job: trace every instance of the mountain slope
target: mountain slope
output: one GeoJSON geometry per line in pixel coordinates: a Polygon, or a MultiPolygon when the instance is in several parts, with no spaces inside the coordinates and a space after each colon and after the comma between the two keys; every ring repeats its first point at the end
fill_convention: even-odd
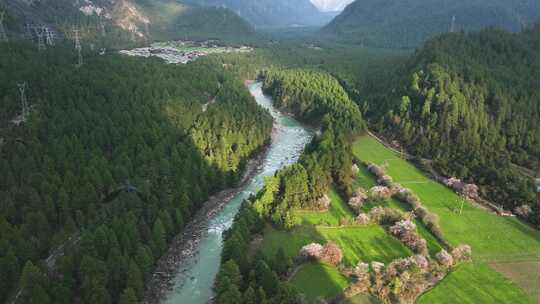
{"type": "Polygon", "coordinates": [[[30,2],[25,0],[5,0],[5,4],[0,4],[7,13],[9,21],[6,25],[10,36],[36,36],[31,27],[38,26],[47,26],[55,32],[57,36],[66,36],[71,37],[73,28],[79,28],[83,40],[108,45],[123,45],[129,43],[139,43],[151,40],[177,39],[187,37],[219,37],[225,35],[247,36],[253,33],[251,26],[231,11],[221,8],[202,7],[197,5],[187,4],[172,0],[87,0],[83,2],[74,0],[46,0],[30,2]]]}
{"type": "Polygon", "coordinates": [[[387,113],[379,113],[381,121],[377,128],[389,138],[401,140],[414,154],[435,160],[434,165],[444,176],[456,176],[479,184],[487,197],[511,210],[526,204],[533,208],[534,214],[521,214],[533,221],[540,224],[540,195],[534,192],[533,180],[527,176],[540,173],[540,23],[536,28],[517,35],[493,29],[471,34],[458,33],[445,35],[427,42],[425,47],[418,52],[398,75],[404,75],[398,85],[393,88],[386,88],[388,96],[377,104],[389,104],[387,113]]]}
{"type": "Polygon", "coordinates": [[[439,1],[421,0],[359,0],[349,5],[343,12],[324,28],[323,33],[356,43],[388,47],[416,47],[426,39],[438,33],[447,32],[452,28],[456,31],[464,30],[468,31],[475,30],[490,26],[501,28],[510,31],[518,31],[525,26],[530,26],[540,15],[540,2],[531,0],[506,1],[502,0],[458,0],[454,1],[446,0],[439,1]],[[455,22],[451,21],[455,16],[455,22]]]}
{"type": "Polygon", "coordinates": [[[333,14],[324,13],[320,12],[309,0],[259,0],[255,1],[251,0],[189,0],[190,2],[209,6],[225,7],[231,9],[243,18],[247,20],[256,27],[278,27],[301,26],[312,26],[323,25],[331,20],[333,14]]]}
{"type": "Polygon", "coordinates": [[[87,56],[83,67],[76,69],[73,64],[73,49],[60,46],[40,54],[35,48],[11,42],[0,44],[0,187],[0,303],[29,304],[76,303],[85,304],[140,303],[147,282],[156,264],[175,235],[179,233],[212,194],[236,184],[241,177],[248,159],[270,140],[272,119],[268,112],[259,107],[244,87],[243,83],[225,70],[218,59],[207,57],[188,65],[167,65],[157,60],[140,60],[118,55],[87,56]],[[26,94],[31,109],[25,122],[17,126],[10,121],[20,114],[20,96],[16,85],[24,81],[27,85],[26,94]],[[122,300],[130,293],[130,302],[122,300]],[[205,107],[211,98],[215,102],[205,107]]]}

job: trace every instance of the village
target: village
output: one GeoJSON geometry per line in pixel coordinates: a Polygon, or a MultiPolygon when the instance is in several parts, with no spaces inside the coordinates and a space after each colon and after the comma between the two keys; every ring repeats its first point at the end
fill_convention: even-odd
{"type": "Polygon", "coordinates": [[[197,60],[198,58],[212,54],[221,53],[242,53],[251,52],[253,49],[247,46],[234,47],[230,46],[221,46],[217,40],[209,40],[201,42],[191,41],[179,41],[158,42],[152,44],[148,47],[138,48],[130,50],[121,50],[119,53],[124,55],[142,57],[157,57],[162,59],[169,64],[185,64],[197,60]]]}

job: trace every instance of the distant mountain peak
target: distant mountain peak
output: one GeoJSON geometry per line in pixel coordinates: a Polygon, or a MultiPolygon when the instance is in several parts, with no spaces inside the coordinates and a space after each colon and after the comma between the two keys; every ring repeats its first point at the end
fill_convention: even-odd
{"type": "MultiPolygon", "coordinates": [[[[200,4],[209,6],[226,7],[232,10],[256,27],[261,28],[271,28],[299,26],[321,26],[330,21],[333,16],[325,13],[309,0],[184,0],[190,3],[200,4]]],[[[352,1],[350,0],[323,0],[334,2],[352,1]]],[[[327,5],[326,7],[332,7],[327,5]]]]}
{"type": "Polygon", "coordinates": [[[355,0],[310,0],[320,11],[325,12],[336,12],[344,10],[346,6],[353,2],[355,0]]]}

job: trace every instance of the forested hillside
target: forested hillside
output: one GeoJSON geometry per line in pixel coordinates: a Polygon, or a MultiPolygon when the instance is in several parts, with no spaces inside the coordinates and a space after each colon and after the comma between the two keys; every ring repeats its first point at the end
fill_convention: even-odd
{"type": "Polygon", "coordinates": [[[156,40],[226,38],[249,37],[254,33],[250,25],[232,11],[224,8],[207,7],[170,0],[129,0],[113,1],[97,0],[81,2],[72,0],[53,0],[31,1],[7,0],[0,4],[0,11],[7,11],[5,26],[10,37],[17,38],[37,39],[37,34],[34,27],[47,26],[55,34],[56,38],[73,38],[73,29],[79,29],[81,38],[85,42],[107,47],[124,47],[129,45],[145,43],[156,40]]]}
{"type": "Polygon", "coordinates": [[[400,73],[403,77],[398,87],[377,102],[392,109],[383,115],[378,129],[389,137],[401,140],[411,152],[426,158],[433,158],[435,167],[446,176],[457,176],[484,186],[483,191],[487,197],[511,210],[525,205],[533,208],[534,214],[529,211],[519,214],[536,223],[540,224],[540,197],[535,191],[532,175],[540,173],[540,26],[517,35],[497,30],[485,30],[478,33],[467,34],[459,33],[445,35],[427,42],[425,47],[417,52],[400,73]]]}
{"type": "Polygon", "coordinates": [[[299,69],[294,70],[271,70],[263,73],[264,89],[274,97],[275,105],[291,112],[301,120],[321,127],[320,133],[307,148],[298,163],[285,168],[266,180],[264,189],[249,202],[245,202],[232,229],[227,232],[222,257],[222,266],[216,281],[217,303],[241,303],[245,301],[249,303],[295,303],[298,295],[296,290],[287,282],[282,282],[278,276],[284,274],[292,262],[282,255],[271,261],[260,255],[255,258],[250,258],[246,255],[253,234],[262,232],[265,220],[282,229],[291,229],[300,224],[300,219],[296,211],[300,209],[320,210],[328,201],[327,194],[332,184],[336,184],[344,195],[350,195],[353,181],[352,164],[352,141],[364,131],[365,126],[358,108],[349,98],[337,80],[325,73],[299,69]]]}
{"type": "Polygon", "coordinates": [[[381,47],[404,47],[413,48],[419,45],[428,38],[440,33],[452,31],[473,31],[491,26],[516,32],[525,27],[530,27],[540,15],[540,2],[533,0],[518,0],[514,1],[498,0],[443,0],[439,1],[421,0],[358,0],[350,5],[327,26],[323,29],[323,33],[331,37],[353,43],[381,47]]]}
{"type": "Polygon", "coordinates": [[[77,70],[73,64],[73,51],[60,48],[39,53],[29,45],[1,44],[0,50],[0,183],[0,301],[17,298],[17,303],[136,303],[141,297],[154,264],[165,251],[170,240],[179,233],[208,196],[237,181],[248,158],[258,151],[268,142],[272,123],[270,115],[258,107],[241,82],[231,77],[218,65],[204,59],[185,66],[164,65],[160,60],[140,60],[112,55],[87,58],[84,66],[77,70]],[[10,121],[20,114],[20,95],[16,84],[27,83],[25,92],[31,109],[26,121],[17,126],[10,121]]]}
{"type": "MultiPolygon", "coordinates": [[[[301,69],[292,70],[271,70],[264,73],[264,89],[273,96],[276,106],[291,112],[300,120],[310,124],[314,124],[321,127],[320,134],[308,148],[305,157],[301,158],[300,163],[305,165],[306,172],[312,181],[322,186],[312,186],[306,195],[311,195],[311,198],[296,199],[298,203],[312,204],[326,193],[332,179],[336,182],[343,194],[350,195],[352,182],[350,175],[350,169],[352,162],[351,144],[355,137],[365,131],[365,125],[360,111],[335,78],[326,73],[301,69]]],[[[297,193],[296,189],[290,193],[297,193]]],[[[294,203],[290,206],[294,208],[294,203]]]]}

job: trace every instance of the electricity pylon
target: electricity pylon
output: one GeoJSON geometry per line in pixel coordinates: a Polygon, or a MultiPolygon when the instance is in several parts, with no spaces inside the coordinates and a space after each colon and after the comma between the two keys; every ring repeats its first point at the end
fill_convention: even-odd
{"type": "Polygon", "coordinates": [[[44,37],[45,35],[45,41],[48,46],[54,46],[54,40],[55,36],[53,31],[52,31],[47,27],[43,27],[44,37]]]}
{"type": "Polygon", "coordinates": [[[27,83],[25,82],[21,83],[19,83],[17,84],[20,94],[21,103],[22,113],[22,121],[24,122],[26,119],[29,113],[29,110],[28,103],[26,95],[27,83]]]}
{"type": "Polygon", "coordinates": [[[38,51],[42,51],[46,49],[45,43],[44,39],[45,39],[44,35],[45,37],[44,27],[33,27],[34,30],[38,39],[38,51]]]}
{"type": "Polygon", "coordinates": [[[78,54],[78,62],[76,66],[79,68],[80,67],[83,65],[82,48],[81,41],[80,43],[79,31],[76,27],[75,29],[73,29],[75,44],[75,49],[77,50],[78,54]]]}

